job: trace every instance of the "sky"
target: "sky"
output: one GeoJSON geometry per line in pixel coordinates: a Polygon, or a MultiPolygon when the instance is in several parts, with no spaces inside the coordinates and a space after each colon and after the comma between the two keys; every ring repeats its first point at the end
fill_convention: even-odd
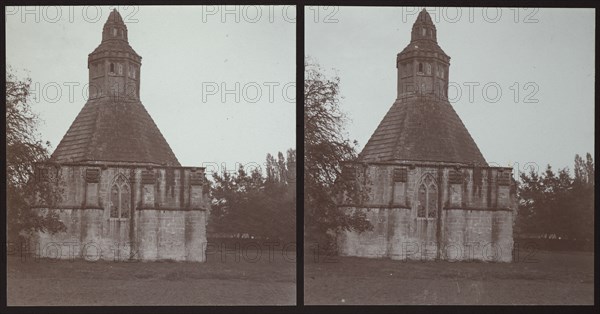
{"type": "MultiPolygon", "coordinates": [[[[427,7],[437,30],[438,45],[451,57],[449,70],[450,84],[448,95],[452,104],[489,164],[495,166],[513,166],[515,174],[532,168],[542,170],[549,164],[555,169],[569,167],[572,171],[575,154],[594,153],[595,9],[467,8],[441,8],[427,7]]],[[[358,141],[361,150],[396,99],[396,55],[409,44],[412,26],[421,8],[369,7],[311,7],[306,9],[305,53],[326,69],[329,76],[338,75],[340,79],[341,108],[350,118],[347,128],[348,136],[358,141]]]]}
{"type": "Polygon", "coordinates": [[[117,8],[127,25],[130,45],[142,58],[140,98],[183,166],[205,166],[208,170],[236,170],[237,165],[263,165],[267,153],[275,154],[295,147],[296,137],[295,97],[296,79],[296,12],[294,6],[205,6],[134,6],[124,7],[73,6],[69,7],[6,7],[6,63],[16,69],[19,76],[29,75],[33,82],[34,96],[32,107],[44,122],[38,127],[42,139],[50,141],[54,150],[86,101],[88,77],[87,57],[101,42],[103,26],[113,8],[117,8]]]}

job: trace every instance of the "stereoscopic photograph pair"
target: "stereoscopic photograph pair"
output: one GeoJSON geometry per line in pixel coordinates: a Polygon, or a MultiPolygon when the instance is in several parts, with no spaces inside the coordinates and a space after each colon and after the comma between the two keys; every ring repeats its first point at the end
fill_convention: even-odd
{"type": "Polygon", "coordinates": [[[286,312],[320,310],[324,306],[355,306],[454,305],[594,305],[594,192],[595,10],[591,8],[242,5],[138,5],[5,6],[6,132],[6,233],[6,312],[34,309],[44,312],[104,306],[212,307],[286,312]]]}

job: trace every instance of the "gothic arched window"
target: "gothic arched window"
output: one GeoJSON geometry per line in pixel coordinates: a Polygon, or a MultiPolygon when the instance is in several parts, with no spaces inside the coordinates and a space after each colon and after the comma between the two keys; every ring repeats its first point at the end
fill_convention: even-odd
{"type": "Polygon", "coordinates": [[[418,193],[417,217],[421,218],[425,218],[427,216],[426,211],[427,198],[426,200],[427,191],[424,184],[421,184],[419,188],[418,193]]]}
{"type": "Polygon", "coordinates": [[[130,205],[131,195],[129,185],[123,175],[119,175],[112,185],[110,195],[110,218],[130,218],[130,205]]]}
{"type": "Polygon", "coordinates": [[[418,189],[417,200],[417,218],[437,218],[437,208],[438,196],[437,187],[431,175],[426,175],[422,181],[418,189]]]}

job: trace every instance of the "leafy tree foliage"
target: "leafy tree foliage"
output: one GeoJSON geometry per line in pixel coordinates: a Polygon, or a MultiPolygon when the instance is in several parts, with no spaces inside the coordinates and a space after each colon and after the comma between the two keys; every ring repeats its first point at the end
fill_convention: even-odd
{"type": "Polygon", "coordinates": [[[54,233],[65,230],[65,226],[59,221],[56,213],[30,208],[34,205],[44,204],[50,207],[60,201],[60,184],[50,184],[51,178],[57,178],[56,172],[54,176],[44,172],[43,181],[39,176],[35,176],[38,163],[46,162],[49,157],[49,142],[43,143],[39,138],[37,126],[40,122],[39,118],[32,110],[30,103],[30,92],[31,78],[19,79],[12,68],[8,66],[6,76],[6,162],[7,220],[8,241],[16,241],[21,237],[26,237],[37,231],[54,233]]]}
{"type": "Polygon", "coordinates": [[[573,182],[572,201],[574,214],[578,221],[577,222],[572,236],[577,239],[594,239],[594,205],[595,177],[595,171],[593,158],[591,154],[587,152],[585,163],[579,155],[576,155],[575,160],[575,174],[573,182]]]}
{"type": "Polygon", "coordinates": [[[218,233],[224,233],[237,235],[246,234],[263,240],[294,241],[295,237],[295,201],[296,189],[295,178],[296,156],[295,150],[289,149],[287,153],[287,160],[280,151],[277,161],[268,153],[266,161],[266,178],[262,174],[260,169],[256,168],[248,172],[241,166],[236,173],[213,174],[214,183],[211,191],[213,202],[210,218],[210,228],[218,233]]]}
{"type": "Polygon", "coordinates": [[[589,241],[593,240],[594,228],[593,224],[594,218],[594,165],[592,157],[588,152],[585,162],[579,155],[575,156],[574,178],[570,174],[568,169],[560,169],[556,174],[550,166],[540,175],[532,170],[528,173],[522,173],[518,191],[519,203],[519,210],[517,219],[516,232],[523,234],[536,234],[548,238],[556,238],[589,241]]]}
{"type": "Polygon", "coordinates": [[[361,196],[351,181],[341,179],[342,162],[353,160],[357,157],[356,150],[357,141],[351,142],[346,135],[344,129],[347,118],[339,107],[339,77],[328,78],[321,67],[310,59],[306,58],[305,63],[304,102],[304,127],[305,145],[304,168],[305,230],[307,242],[316,242],[325,250],[331,251],[335,249],[335,236],[342,230],[355,230],[361,232],[373,228],[363,212],[348,213],[337,207],[336,200],[337,196],[345,190],[351,199],[357,199],[361,196]]]}

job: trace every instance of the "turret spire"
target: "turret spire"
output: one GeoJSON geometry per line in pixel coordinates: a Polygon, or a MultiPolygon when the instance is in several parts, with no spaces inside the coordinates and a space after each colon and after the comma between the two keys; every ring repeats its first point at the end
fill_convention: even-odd
{"type": "Polygon", "coordinates": [[[115,8],[110,14],[103,28],[103,34],[102,41],[113,40],[119,40],[128,41],[127,32],[127,28],[121,16],[115,8]]]}
{"type": "Polygon", "coordinates": [[[419,40],[429,40],[437,42],[436,28],[428,12],[424,8],[419,14],[412,28],[411,38],[411,42],[419,40]]]}

